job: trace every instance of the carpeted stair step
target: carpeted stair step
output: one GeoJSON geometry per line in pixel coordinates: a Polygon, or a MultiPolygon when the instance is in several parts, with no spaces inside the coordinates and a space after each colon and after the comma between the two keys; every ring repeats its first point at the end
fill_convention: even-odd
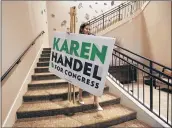
{"type": "Polygon", "coordinates": [[[47,100],[62,99],[60,98],[65,99],[67,98],[67,94],[68,88],[69,87],[65,86],[60,88],[59,87],[53,88],[39,89],[35,90],[31,90],[27,91],[25,95],[23,97],[23,101],[26,102],[32,102],[46,100],[47,100]]]}
{"type": "Polygon", "coordinates": [[[45,54],[41,54],[41,57],[50,57],[51,54],[49,53],[45,54]]]}
{"type": "Polygon", "coordinates": [[[136,119],[132,120],[131,120],[120,124],[109,127],[110,128],[151,128],[151,127],[143,122],[136,119]]]}
{"type": "Polygon", "coordinates": [[[43,49],[42,54],[50,54],[51,52],[51,50],[44,50],[43,49]]]}
{"type": "Polygon", "coordinates": [[[48,73],[49,71],[49,67],[47,66],[43,67],[39,67],[35,68],[35,73],[48,73]]]}
{"type": "MultiPolygon", "coordinates": [[[[23,97],[23,101],[26,102],[31,102],[35,101],[48,100],[60,99],[67,100],[68,96],[68,87],[64,86],[66,87],[58,88],[53,88],[43,89],[31,90],[27,91],[25,95],[23,97]]],[[[76,98],[79,92],[79,88],[77,87],[75,87],[75,96],[76,98]]],[[[109,91],[109,87],[107,86],[105,86],[104,91],[104,93],[109,91]]],[[[83,96],[87,96],[91,93],[85,92],[87,91],[83,91],[83,96]]],[[[73,96],[73,91],[72,94],[73,96]]]]}
{"type": "MultiPolygon", "coordinates": [[[[13,127],[82,127],[80,128],[86,127],[84,128],[92,127],[103,128],[108,127],[122,123],[128,121],[135,119],[136,119],[136,112],[123,106],[119,104],[115,104],[117,105],[103,106],[104,110],[102,111],[97,112],[96,109],[90,109],[86,111],[83,112],[73,113],[73,115],[60,115],[48,117],[44,117],[25,119],[18,119],[15,123],[13,127]]],[[[55,108],[58,105],[54,105],[55,108]]],[[[42,114],[44,113],[39,113],[42,114]]]]}
{"type": "Polygon", "coordinates": [[[43,117],[34,118],[22,119],[18,119],[13,126],[13,128],[19,128],[17,127],[24,128],[44,128],[42,127],[47,128],[67,128],[78,127],[82,125],[81,123],[71,118],[64,115],[57,115],[59,116],[43,117]]]}
{"type": "MultiPolygon", "coordinates": [[[[75,104],[68,102],[68,100],[58,100],[39,102],[23,103],[21,107],[18,109],[17,113],[17,117],[18,119],[23,118],[42,117],[45,116],[53,116],[63,114],[71,114],[71,111],[73,114],[77,112],[82,112],[87,110],[96,109],[96,108],[93,104],[93,96],[88,96],[90,97],[85,97],[83,98],[85,103],[84,105],[80,105],[80,104],[76,102],[75,104]]],[[[121,99],[113,95],[109,94],[105,94],[99,98],[100,105],[103,107],[106,106],[110,105],[119,104],[121,99]]]]}
{"type": "Polygon", "coordinates": [[[32,76],[32,81],[46,80],[58,79],[60,78],[52,73],[48,72],[49,73],[36,73],[33,75],[32,76]]]}
{"type": "Polygon", "coordinates": [[[49,66],[49,61],[44,61],[46,62],[39,62],[37,63],[37,67],[44,67],[49,66]]]}
{"type": "Polygon", "coordinates": [[[28,85],[28,90],[39,89],[43,88],[56,87],[63,87],[68,85],[68,82],[65,80],[61,79],[57,79],[55,80],[45,80],[37,81],[33,81],[29,84],[28,85]]]}
{"type": "Polygon", "coordinates": [[[41,57],[40,59],[39,57],[39,62],[46,62],[50,60],[50,57],[41,57]]]}
{"type": "Polygon", "coordinates": [[[51,50],[51,48],[43,48],[43,51],[51,50]]]}

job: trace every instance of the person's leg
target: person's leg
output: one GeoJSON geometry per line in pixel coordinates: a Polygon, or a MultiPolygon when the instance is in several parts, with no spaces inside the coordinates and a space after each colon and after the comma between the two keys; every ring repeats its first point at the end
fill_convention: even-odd
{"type": "Polygon", "coordinates": [[[79,88],[79,100],[82,101],[82,94],[83,90],[79,88]]]}
{"type": "Polygon", "coordinates": [[[83,90],[79,88],[79,92],[78,99],[80,104],[84,104],[83,97],[82,99],[82,94],[83,90]]]}
{"type": "Polygon", "coordinates": [[[98,112],[99,111],[103,110],[103,109],[100,105],[98,99],[98,97],[96,96],[94,96],[94,105],[98,106],[97,107],[98,112]]]}

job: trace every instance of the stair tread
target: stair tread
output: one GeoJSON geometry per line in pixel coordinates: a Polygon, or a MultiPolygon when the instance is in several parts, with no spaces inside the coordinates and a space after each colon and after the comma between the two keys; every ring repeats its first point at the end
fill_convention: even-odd
{"type": "Polygon", "coordinates": [[[113,126],[109,128],[116,128],[114,127],[119,128],[119,127],[123,128],[126,127],[124,128],[128,127],[132,128],[135,127],[142,128],[140,127],[144,128],[142,127],[149,128],[150,128],[150,126],[136,119],[129,121],[113,126]]]}
{"type": "Polygon", "coordinates": [[[49,61],[44,61],[42,62],[37,62],[40,63],[49,63],[49,61]]]}
{"type": "Polygon", "coordinates": [[[37,76],[51,75],[55,75],[54,74],[50,72],[45,72],[47,73],[44,72],[42,73],[35,73],[32,75],[37,76]]]}
{"type": "Polygon", "coordinates": [[[50,56],[50,53],[41,53],[41,55],[44,55],[49,54],[50,56]]]}
{"type": "Polygon", "coordinates": [[[30,85],[31,84],[45,84],[52,83],[56,83],[61,82],[59,83],[64,82],[68,82],[66,80],[62,79],[54,79],[52,80],[43,80],[35,81],[31,81],[30,85]]]}
{"type": "MultiPolygon", "coordinates": [[[[62,87],[64,88],[60,87],[62,88],[55,88],[41,89],[27,91],[25,95],[23,96],[46,96],[56,94],[62,94],[68,92],[68,87],[62,87]]],[[[78,90],[78,88],[74,88],[76,89],[77,92],[78,90]]]]}
{"type": "Polygon", "coordinates": [[[43,51],[50,51],[52,49],[43,49],[43,51]]]}
{"type": "Polygon", "coordinates": [[[49,57],[39,57],[42,58],[51,58],[49,57]]]}
{"type": "MultiPolygon", "coordinates": [[[[73,107],[80,106],[78,103],[74,104],[71,104],[67,101],[69,100],[58,101],[60,100],[56,100],[52,101],[48,101],[36,102],[23,103],[21,107],[18,110],[18,112],[23,112],[36,111],[51,110],[69,107],[73,107]]],[[[106,94],[108,93],[104,94],[99,98],[99,99],[100,104],[102,102],[111,100],[116,99],[117,99],[119,98],[115,96],[110,94],[111,93],[106,94]]],[[[93,103],[93,97],[94,96],[91,96],[87,97],[83,97],[83,99],[86,105],[87,103],[88,105],[93,103]],[[92,100],[90,100],[91,98],[92,100]]]]}
{"type": "Polygon", "coordinates": [[[84,125],[88,125],[95,124],[101,122],[112,120],[123,117],[127,115],[129,115],[133,113],[135,113],[135,112],[119,104],[115,105],[113,105],[105,107],[104,106],[104,110],[102,111],[97,112],[96,110],[92,110],[82,113],[83,112],[78,113],[71,118],[80,122],[84,125]]]}
{"type": "Polygon", "coordinates": [[[42,67],[36,67],[36,69],[40,69],[49,68],[49,66],[46,66],[42,67]]]}
{"type": "Polygon", "coordinates": [[[69,117],[63,116],[65,115],[61,116],[61,115],[59,116],[48,117],[44,118],[45,117],[41,118],[43,117],[39,118],[34,118],[34,120],[32,119],[21,119],[16,121],[16,123],[12,126],[15,127],[69,127],[73,126],[74,127],[78,127],[82,125],[81,123],[69,117]]]}
{"type": "MultiPolygon", "coordinates": [[[[60,88],[59,87],[55,88],[53,87],[52,89],[51,87],[47,89],[46,87],[46,89],[42,89],[30,90],[27,91],[24,96],[28,96],[26,97],[31,96],[46,96],[50,95],[59,94],[67,93],[68,91],[68,87],[65,86],[60,88]]],[[[78,92],[79,90],[79,89],[76,85],[75,87],[75,92],[78,92]]],[[[107,87],[106,85],[105,87],[107,87]]]]}
{"type": "MultiPolygon", "coordinates": [[[[119,104],[115,105],[113,105],[105,107],[103,111],[97,111],[96,109],[83,112],[79,112],[74,114],[74,115],[69,117],[64,115],[60,115],[56,116],[36,118],[25,119],[21,119],[17,120],[14,126],[15,127],[19,126],[22,127],[22,126],[26,127],[43,127],[41,126],[48,127],[52,126],[57,127],[75,127],[89,125],[107,121],[112,120],[119,119],[128,115],[135,113],[135,112],[130,109],[119,104]]],[[[56,105],[57,107],[57,104],[56,105]]]]}
{"type": "Polygon", "coordinates": [[[41,55],[50,54],[52,53],[41,53],[41,55]]]}

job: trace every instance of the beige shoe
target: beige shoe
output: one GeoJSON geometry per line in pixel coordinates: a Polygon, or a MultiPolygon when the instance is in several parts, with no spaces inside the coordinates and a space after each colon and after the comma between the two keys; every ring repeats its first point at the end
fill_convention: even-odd
{"type": "Polygon", "coordinates": [[[100,111],[104,110],[103,109],[100,105],[97,105],[94,101],[93,105],[96,106],[97,106],[97,110],[100,111]]]}
{"type": "Polygon", "coordinates": [[[77,101],[82,105],[86,104],[84,102],[84,101],[77,101]]]}
{"type": "Polygon", "coordinates": [[[82,105],[84,105],[84,101],[80,101],[79,98],[79,93],[77,96],[78,102],[82,105]]]}
{"type": "Polygon", "coordinates": [[[103,108],[100,106],[98,106],[97,109],[99,111],[103,111],[103,108]]]}

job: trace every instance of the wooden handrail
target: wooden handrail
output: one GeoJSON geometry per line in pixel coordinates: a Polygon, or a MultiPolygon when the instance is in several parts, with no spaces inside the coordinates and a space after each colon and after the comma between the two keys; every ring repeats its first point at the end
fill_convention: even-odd
{"type": "Polygon", "coordinates": [[[31,41],[31,43],[27,48],[18,58],[10,67],[3,75],[1,78],[1,83],[3,81],[5,77],[9,74],[14,67],[21,62],[21,59],[31,47],[32,46],[33,46],[38,38],[46,32],[42,31],[34,40],[32,43],[31,41]]]}

